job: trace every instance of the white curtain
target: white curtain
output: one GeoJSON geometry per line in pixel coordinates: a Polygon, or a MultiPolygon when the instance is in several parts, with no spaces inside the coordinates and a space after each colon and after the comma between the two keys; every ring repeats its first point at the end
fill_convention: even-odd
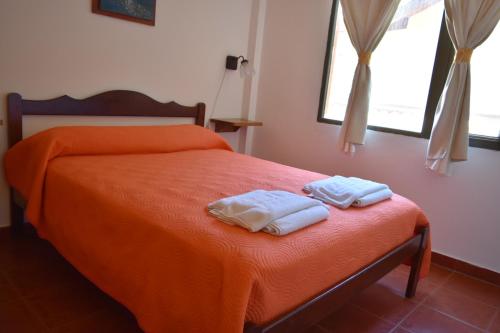
{"type": "MultiPolygon", "coordinates": [[[[431,169],[441,174],[449,174],[451,161],[461,161],[466,160],[469,141],[469,133],[468,129],[471,81],[470,66],[470,60],[473,49],[485,41],[494,29],[500,17],[500,0],[445,0],[446,22],[449,34],[456,50],[455,60],[450,70],[444,89],[437,107],[435,120],[427,152],[426,166],[431,169]]],[[[496,83],[496,78],[492,78],[492,84],[496,83]]],[[[499,64],[490,64],[495,67],[499,64]]]]}
{"type": "Polygon", "coordinates": [[[345,24],[352,44],[357,52],[359,57],[352,84],[351,90],[345,115],[340,134],[339,142],[341,149],[347,152],[355,152],[355,145],[363,145],[366,130],[370,95],[371,79],[371,72],[369,64],[371,54],[377,46],[387,30],[398,7],[400,0],[372,0],[368,1],[352,0],[341,0],[345,24]]]}

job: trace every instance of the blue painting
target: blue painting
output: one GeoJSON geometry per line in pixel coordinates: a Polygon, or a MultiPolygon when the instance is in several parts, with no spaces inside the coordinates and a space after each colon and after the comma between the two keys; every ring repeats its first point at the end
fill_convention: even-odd
{"type": "Polygon", "coordinates": [[[132,17],[143,20],[154,20],[155,12],[155,0],[100,0],[99,7],[100,10],[113,13],[132,17]]]}

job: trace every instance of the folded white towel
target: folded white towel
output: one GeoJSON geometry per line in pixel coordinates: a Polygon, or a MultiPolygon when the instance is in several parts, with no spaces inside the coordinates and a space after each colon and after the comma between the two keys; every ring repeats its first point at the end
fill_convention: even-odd
{"type": "Polygon", "coordinates": [[[283,236],[306,227],[324,220],[328,218],[329,214],[329,210],[324,206],[316,206],[309,208],[296,212],[275,220],[262,229],[263,231],[273,235],[279,236],[283,236]]]}
{"type": "Polygon", "coordinates": [[[387,185],[354,177],[347,178],[342,176],[335,176],[330,178],[313,182],[304,186],[304,191],[305,191],[315,198],[343,209],[347,208],[357,200],[367,195],[383,190],[388,189],[387,185]]]}
{"type": "Polygon", "coordinates": [[[208,207],[209,213],[226,223],[231,224],[235,224],[245,228],[252,232],[256,232],[262,229],[275,220],[306,209],[318,206],[324,207],[327,210],[326,206],[318,200],[284,191],[273,191],[257,190],[251,192],[222,199],[209,204],[208,207]]]}
{"type": "Polygon", "coordinates": [[[357,207],[365,207],[379,202],[385,200],[389,199],[392,197],[393,193],[390,189],[387,188],[364,196],[358,199],[353,202],[352,206],[357,207]]]}

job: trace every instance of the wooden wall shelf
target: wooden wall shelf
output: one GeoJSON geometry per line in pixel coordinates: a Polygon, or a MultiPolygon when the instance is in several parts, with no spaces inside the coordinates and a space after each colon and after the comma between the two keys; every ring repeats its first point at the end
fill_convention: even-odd
{"type": "Polygon", "coordinates": [[[240,127],[258,126],[262,126],[264,124],[261,122],[252,120],[237,118],[213,118],[209,120],[215,124],[215,132],[233,132],[237,131],[240,127]]]}

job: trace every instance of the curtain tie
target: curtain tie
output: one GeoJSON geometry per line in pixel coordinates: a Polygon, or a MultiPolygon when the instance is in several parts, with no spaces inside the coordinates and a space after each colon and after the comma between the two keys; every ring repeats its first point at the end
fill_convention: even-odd
{"type": "Polygon", "coordinates": [[[365,65],[369,65],[372,53],[373,52],[367,51],[361,51],[358,55],[359,58],[358,62],[365,65]]]}
{"type": "Polygon", "coordinates": [[[471,48],[459,48],[456,52],[455,59],[455,63],[470,63],[471,58],[473,51],[473,49],[471,48]]]}

